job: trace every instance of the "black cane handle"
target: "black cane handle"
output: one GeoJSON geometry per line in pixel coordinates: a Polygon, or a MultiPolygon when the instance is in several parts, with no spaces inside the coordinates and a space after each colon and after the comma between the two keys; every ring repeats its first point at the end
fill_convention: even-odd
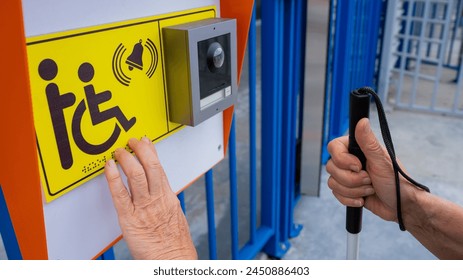
{"type": "MultiPolygon", "coordinates": [[[[349,138],[348,151],[359,159],[362,165],[362,169],[365,170],[366,166],[366,160],[365,156],[361,150],[355,138],[355,128],[358,122],[363,118],[369,118],[370,99],[371,97],[369,93],[355,90],[350,93],[349,138]]],[[[348,205],[346,213],[346,229],[349,233],[356,234],[360,232],[362,228],[362,213],[363,207],[349,207],[348,205]]]]}

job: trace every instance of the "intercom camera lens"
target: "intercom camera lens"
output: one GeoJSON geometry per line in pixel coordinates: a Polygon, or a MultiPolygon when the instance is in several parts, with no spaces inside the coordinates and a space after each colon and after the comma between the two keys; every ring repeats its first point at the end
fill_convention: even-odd
{"type": "Polygon", "coordinates": [[[214,52],[213,60],[215,68],[219,68],[223,65],[224,59],[224,53],[222,48],[217,48],[214,52]]]}
{"type": "Polygon", "coordinates": [[[211,71],[214,72],[216,71],[223,66],[225,59],[225,54],[223,49],[220,43],[216,42],[213,42],[209,47],[207,53],[208,66],[211,71]]]}

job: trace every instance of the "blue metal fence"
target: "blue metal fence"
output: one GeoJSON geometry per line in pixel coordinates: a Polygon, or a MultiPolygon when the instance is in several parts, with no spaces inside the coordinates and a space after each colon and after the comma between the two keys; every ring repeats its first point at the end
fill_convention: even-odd
{"type": "MultiPolygon", "coordinates": [[[[237,183],[237,163],[235,123],[233,119],[229,142],[230,205],[231,239],[231,259],[253,259],[259,252],[263,251],[272,257],[281,258],[290,247],[289,239],[298,235],[301,227],[293,222],[293,211],[300,194],[300,175],[295,170],[299,170],[302,132],[302,107],[304,96],[305,41],[307,1],[299,0],[274,0],[262,2],[261,7],[262,24],[261,29],[262,44],[261,55],[262,66],[261,97],[261,142],[257,143],[257,116],[258,112],[256,85],[256,34],[255,9],[253,16],[248,40],[249,80],[249,142],[250,148],[249,159],[250,163],[249,178],[249,239],[240,247],[239,236],[240,228],[238,207],[240,198],[244,196],[239,193],[237,183]],[[258,164],[257,149],[259,145],[262,151],[261,164],[261,185],[257,185],[258,164]],[[261,195],[259,205],[257,204],[259,191],[261,195]]],[[[209,223],[209,250],[211,259],[216,258],[215,249],[215,226],[209,223]]],[[[212,170],[206,174],[207,191],[212,189],[212,170]]],[[[213,207],[208,207],[208,221],[213,220],[213,207]]],[[[207,205],[213,205],[212,199],[209,195],[207,205]]]]}
{"type": "Polygon", "coordinates": [[[330,19],[328,39],[328,48],[325,95],[324,142],[322,156],[322,161],[326,162],[329,156],[325,146],[330,140],[344,134],[348,127],[348,103],[349,92],[356,88],[364,86],[377,87],[377,76],[379,65],[381,33],[386,4],[384,0],[331,0],[330,7],[330,19]]]}

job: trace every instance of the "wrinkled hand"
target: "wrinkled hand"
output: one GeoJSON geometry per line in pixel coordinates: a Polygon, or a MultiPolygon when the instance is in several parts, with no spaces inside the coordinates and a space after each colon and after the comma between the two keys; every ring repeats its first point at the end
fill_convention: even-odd
{"type": "MultiPolygon", "coordinates": [[[[356,140],[366,157],[366,171],[361,170],[361,164],[358,158],[348,153],[348,136],[336,138],[328,144],[328,151],[332,157],[327,163],[326,168],[327,172],[331,175],[328,181],[328,185],[337,199],[344,205],[356,207],[364,206],[371,211],[382,218],[389,221],[397,221],[395,181],[392,164],[388,153],[375,136],[371,129],[369,120],[365,118],[358,122],[355,132],[356,140]]],[[[406,181],[401,179],[402,191],[402,196],[406,199],[412,190],[407,186],[411,185],[406,181]]]]}
{"type": "Polygon", "coordinates": [[[124,149],[120,148],[115,151],[115,158],[120,164],[127,177],[128,190],[124,184],[114,160],[108,161],[105,167],[105,175],[108,182],[114,205],[116,209],[123,236],[127,243],[129,249],[135,259],[197,259],[196,250],[192,242],[187,222],[181,209],[179,201],[171,189],[163,169],[160,163],[154,146],[148,138],[144,137],[141,141],[134,139],[129,140],[128,145],[135,152],[136,158],[124,149]]]}

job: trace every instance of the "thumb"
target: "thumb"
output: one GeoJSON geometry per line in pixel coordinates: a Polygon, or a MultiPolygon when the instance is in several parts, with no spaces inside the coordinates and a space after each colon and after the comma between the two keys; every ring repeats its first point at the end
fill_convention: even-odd
{"type": "Polygon", "coordinates": [[[375,135],[371,129],[370,123],[368,118],[363,118],[358,122],[356,126],[355,133],[356,140],[360,148],[364,154],[367,160],[373,162],[376,160],[380,160],[384,159],[384,151],[381,144],[378,140],[375,135]]]}

